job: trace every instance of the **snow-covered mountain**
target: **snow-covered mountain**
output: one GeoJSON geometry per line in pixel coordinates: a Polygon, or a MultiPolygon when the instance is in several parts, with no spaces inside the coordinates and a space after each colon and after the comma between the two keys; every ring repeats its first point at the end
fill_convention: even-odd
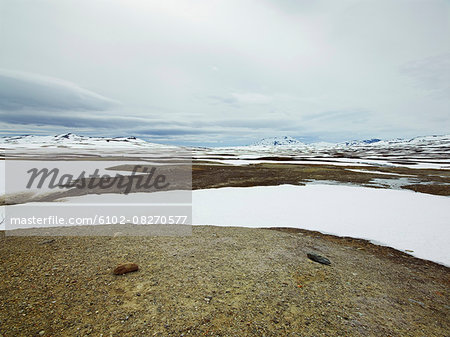
{"type": "Polygon", "coordinates": [[[384,148],[393,147],[397,148],[402,147],[414,147],[437,146],[441,147],[450,146],[450,135],[443,135],[439,136],[436,135],[432,136],[423,136],[407,139],[398,138],[389,140],[384,140],[376,138],[363,140],[356,140],[337,143],[330,143],[322,142],[307,144],[301,142],[294,138],[287,136],[269,138],[265,138],[249,146],[250,147],[268,147],[287,146],[292,147],[325,148],[353,148],[351,147],[359,148],[363,147],[376,148],[384,148]]]}
{"type": "Polygon", "coordinates": [[[27,135],[23,136],[1,137],[0,140],[0,146],[6,148],[29,147],[70,147],[74,148],[93,147],[139,147],[158,146],[158,144],[150,143],[134,137],[116,137],[112,138],[102,137],[97,137],[81,136],[70,133],[65,134],[61,134],[53,136],[41,136],[27,135]]]}
{"type": "Polygon", "coordinates": [[[34,156],[50,156],[64,158],[92,156],[96,156],[145,157],[153,156],[159,153],[166,153],[176,151],[181,148],[174,146],[151,143],[144,140],[133,137],[113,137],[115,138],[81,136],[70,133],[51,136],[38,136],[30,135],[22,136],[0,137],[0,149],[6,150],[6,155],[11,156],[33,157],[34,156]]]}
{"type": "MultiPolygon", "coordinates": [[[[437,151],[441,153],[450,153],[450,135],[444,135],[442,136],[427,136],[417,137],[410,139],[403,139],[399,138],[390,140],[372,139],[357,141],[358,140],[339,143],[326,143],[322,142],[318,143],[305,144],[294,138],[289,136],[284,136],[269,138],[265,138],[249,146],[230,148],[240,152],[244,151],[291,151],[289,150],[318,152],[327,151],[376,151],[380,150],[393,151],[406,150],[418,152],[423,151],[427,152],[432,151],[437,151]]],[[[173,148],[173,146],[157,144],[133,137],[113,137],[115,138],[81,136],[70,133],[51,136],[40,136],[28,135],[22,136],[0,137],[0,148],[9,149],[65,149],[87,149],[91,150],[112,149],[130,149],[138,151],[140,149],[173,148]]]]}
{"type": "Polygon", "coordinates": [[[276,146],[297,145],[303,145],[303,143],[292,137],[288,136],[282,136],[278,137],[264,138],[259,141],[254,143],[253,146],[276,146]]]}
{"type": "Polygon", "coordinates": [[[359,140],[349,141],[345,142],[345,145],[349,145],[350,146],[355,145],[372,144],[377,143],[383,140],[376,138],[372,138],[374,139],[370,139],[358,141],[359,140]]]}
{"type": "Polygon", "coordinates": [[[432,136],[423,136],[417,137],[410,139],[406,139],[398,138],[389,140],[373,139],[358,141],[352,141],[336,144],[339,147],[353,147],[358,148],[362,147],[373,148],[413,148],[429,147],[427,148],[439,147],[445,149],[450,149],[450,135],[434,135],[432,136]]]}
{"type": "Polygon", "coordinates": [[[283,157],[286,161],[290,158],[295,162],[320,163],[336,163],[356,165],[402,165],[426,168],[445,168],[450,169],[450,135],[438,136],[426,136],[407,139],[379,140],[375,139],[337,143],[318,143],[306,144],[288,136],[269,138],[264,139],[250,146],[211,148],[201,147],[179,147],[152,143],[133,137],[107,138],[80,136],[71,133],[52,136],[26,136],[0,137],[0,149],[6,150],[5,156],[12,157],[38,157],[65,158],[97,156],[107,157],[152,158],[164,156],[190,158],[197,160],[217,160],[221,162],[238,164],[247,163],[256,163],[259,158],[270,161],[270,157],[283,157]]]}

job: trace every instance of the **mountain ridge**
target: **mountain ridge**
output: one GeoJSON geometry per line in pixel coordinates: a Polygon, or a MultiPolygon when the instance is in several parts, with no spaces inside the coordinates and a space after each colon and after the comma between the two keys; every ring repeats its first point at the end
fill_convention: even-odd
{"type": "MultiPolygon", "coordinates": [[[[356,140],[334,143],[324,142],[308,143],[304,143],[293,137],[285,135],[281,136],[264,138],[250,145],[242,146],[245,147],[300,147],[321,147],[325,148],[336,147],[340,148],[347,147],[368,147],[372,148],[377,147],[420,146],[450,146],[450,134],[448,135],[440,135],[420,136],[408,139],[402,138],[398,138],[386,140],[376,138],[361,140],[356,140]]],[[[16,146],[70,145],[85,146],[89,145],[110,146],[117,145],[134,147],[135,146],[143,147],[148,146],[164,146],[166,145],[149,142],[133,136],[125,137],[102,137],[84,136],[71,133],[64,133],[51,136],[30,135],[16,136],[6,136],[0,137],[0,146],[12,147],[16,146]]],[[[228,146],[231,147],[243,147],[241,146],[228,146]]]]}
{"type": "Polygon", "coordinates": [[[280,136],[268,138],[264,138],[248,146],[252,147],[257,146],[269,147],[274,146],[310,146],[341,147],[350,146],[348,147],[357,146],[355,147],[364,146],[375,147],[379,146],[400,145],[415,145],[413,144],[422,145],[437,143],[441,143],[450,144],[450,135],[430,135],[426,136],[419,136],[411,138],[404,138],[386,139],[375,138],[360,140],[354,140],[334,143],[328,142],[316,142],[307,144],[289,136],[280,136]]]}

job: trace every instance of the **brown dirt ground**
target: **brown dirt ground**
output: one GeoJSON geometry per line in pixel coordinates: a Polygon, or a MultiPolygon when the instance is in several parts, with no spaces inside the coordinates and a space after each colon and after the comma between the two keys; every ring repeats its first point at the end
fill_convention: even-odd
{"type": "Polygon", "coordinates": [[[0,335],[7,336],[106,336],[446,336],[450,335],[449,268],[415,258],[390,248],[372,245],[366,241],[331,236],[303,230],[283,229],[278,230],[201,226],[193,227],[193,236],[175,237],[53,237],[54,241],[47,237],[5,237],[0,240],[0,335]],[[115,277],[111,272],[117,264],[128,261],[137,263],[141,269],[137,272],[115,277]],[[329,267],[311,261],[305,256],[310,251],[328,257],[332,263],[329,267]]]}

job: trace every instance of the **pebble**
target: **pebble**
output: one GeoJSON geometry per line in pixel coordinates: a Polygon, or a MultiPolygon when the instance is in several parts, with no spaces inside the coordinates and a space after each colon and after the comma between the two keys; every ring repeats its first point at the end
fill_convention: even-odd
{"type": "Polygon", "coordinates": [[[307,256],[310,260],[326,265],[330,265],[331,263],[328,259],[324,257],[314,253],[308,253],[307,256]]]}
{"type": "Polygon", "coordinates": [[[116,275],[120,275],[136,271],[140,270],[139,269],[138,265],[134,263],[123,263],[125,264],[121,264],[116,267],[113,272],[116,275]]]}
{"type": "Polygon", "coordinates": [[[46,240],[39,243],[41,245],[50,244],[55,242],[55,239],[49,239],[51,240],[46,240]]]}
{"type": "Polygon", "coordinates": [[[418,304],[419,305],[423,307],[425,306],[423,302],[419,301],[409,298],[408,300],[412,303],[418,304]]]}

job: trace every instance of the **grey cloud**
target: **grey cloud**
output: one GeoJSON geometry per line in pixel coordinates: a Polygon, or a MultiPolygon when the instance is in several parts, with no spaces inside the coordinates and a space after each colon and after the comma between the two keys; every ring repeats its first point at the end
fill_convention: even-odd
{"type": "Polygon", "coordinates": [[[215,126],[239,128],[266,129],[271,129],[285,126],[290,125],[291,127],[299,123],[294,120],[290,119],[279,119],[275,118],[271,119],[264,118],[262,119],[237,119],[219,120],[211,122],[199,122],[195,124],[204,127],[210,127],[215,126]]]}
{"type": "Polygon", "coordinates": [[[119,127],[117,126],[126,127],[135,127],[139,125],[139,122],[131,119],[91,116],[77,115],[79,116],[68,115],[66,116],[39,112],[35,113],[5,112],[0,112],[0,116],[3,122],[12,124],[35,125],[43,125],[69,127],[85,127],[104,128],[119,127]]]}
{"type": "Polygon", "coordinates": [[[109,109],[119,103],[90,91],[82,88],[73,83],[54,78],[31,74],[4,70],[0,69],[0,110],[7,111],[30,110],[61,111],[101,111],[109,109]]]}
{"type": "Polygon", "coordinates": [[[193,128],[149,128],[147,129],[139,130],[135,130],[135,133],[139,135],[158,136],[171,136],[190,135],[203,134],[214,133],[214,131],[213,130],[193,128]]]}
{"type": "Polygon", "coordinates": [[[238,105],[238,101],[235,97],[219,96],[215,95],[211,95],[207,97],[215,103],[215,104],[220,103],[235,107],[239,106],[238,105]]]}
{"type": "Polygon", "coordinates": [[[328,122],[326,123],[333,122],[343,122],[362,123],[368,121],[370,118],[370,112],[366,111],[356,110],[358,111],[327,111],[316,114],[307,115],[302,118],[303,121],[308,122],[319,122],[323,123],[328,122]]]}
{"type": "Polygon", "coordinates": [[[408,76],[414,80],[416,85],[426,90],[430,91],[433,95],[444,98],[450,96],[450,53],[439,55],[406,63],[400,68],[400,72],[405,75],[408,76]]]}
{"type": "Polygon", "coordinates": [[[226,104],[232,106],[236,106],[252,104],[261,105],[270,103],[273,101],[273,97],[264,94],[253,92],[234,92],[229,95],[225,95],[221,96],[217,95],[211,95],[207,97],[217,103],[221,103],[226,104]]]}
{"type": "MultiPolygon", "coordinates": [[[[282,119],[228,119],[211,121],[195,120],[187,121],[183,122],[169,119],[165,120],[150,118],[123,117],[115,115],[98,115],[70,114],[62,115],[58,113],[37,111],[31,112],[10,112],[0,111],[0,117],[3,123],[15,124],[45,126],[78,127],[109,128],[129,128],[129,132],[139,134],[144,133],[148,133],[152,130],[161,130],[159,129],[148,129],[141,131],[143,127],[157,127],[174,128],[173,135],[178,134],[213,133],[219,128],[252,129],[271,129],[275,127],[281,127],[289,125],[291,128],[296,124],[294,120],[282,119]]],[[[168,135],[172,133],[164,131],[168,135]]]]}
{"type": "Polygon", "coordinates": [[[306,11],[311,11],[318,8],[317,7],[330,4],[330,2],[325,0],[317,0],[313,1],[307,0],[264,0],[270,5],[275,6],[286,12],[290,14],[303,13],[306,11]]]}
{"type": "Polygon", "coordinates": [[[173,127],[186,125],[186,123],[177,122],[177,121],[149,119],[128,117],[129,118],[111,115],[92,115],[92,116],[80,114],[75,115],[71,114],[62,115],[50,112],[35,111],[31,113],[29,112],[24,113],[19,111],[9,112],[0,111],[0,117],[3,123],[14,124],[44,126],[57,126],[73,128],[98,128],[102,129],[115,128],[129,128],[129,132],[133,134],[133,130],[147,124],[147,125],[173,127]]]}

